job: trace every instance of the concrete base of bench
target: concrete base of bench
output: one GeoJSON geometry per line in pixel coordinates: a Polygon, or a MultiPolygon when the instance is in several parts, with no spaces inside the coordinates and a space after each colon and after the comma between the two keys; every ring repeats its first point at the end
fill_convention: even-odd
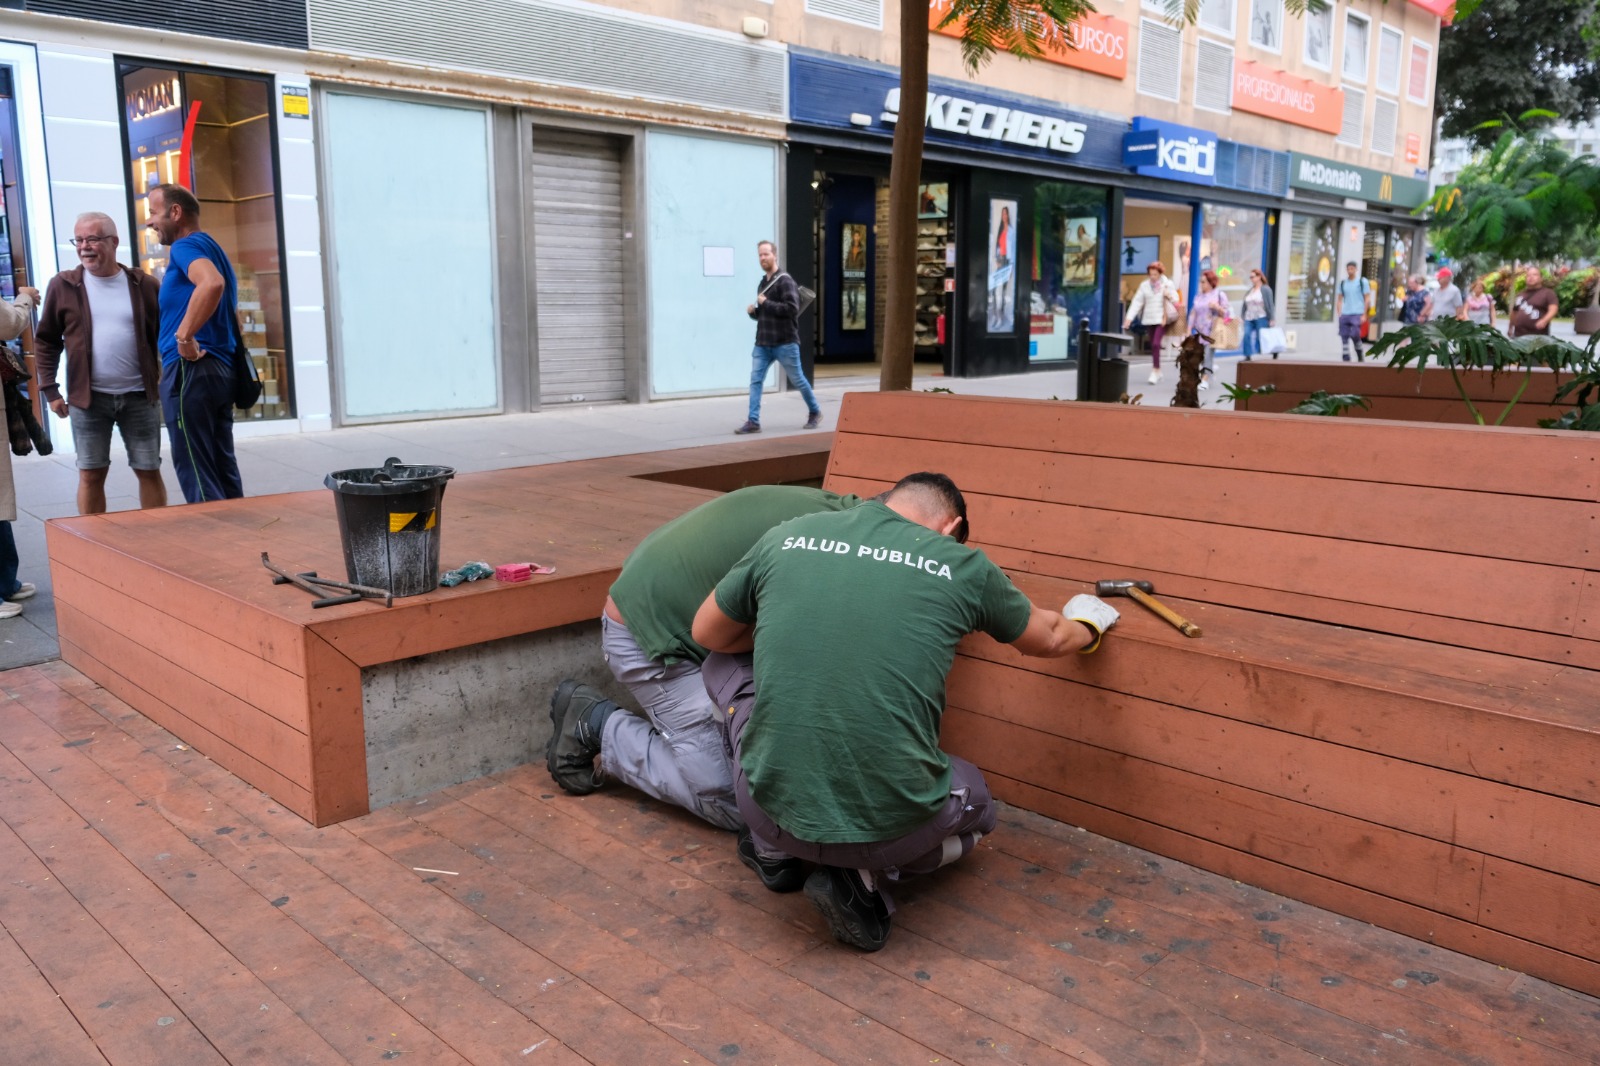
{"type": "MultiPolygon", "coordinates": [[[[1371,402],[1371,410],[1353,406],[1342,417],[1462,424],[1475,424],[1448,369],[1432,366],[1422,371],[1393,369],[1378,363],[1332,363],[1259,358],[1238,364],[1236,383],[1256,387],[1274,385],[1276,392],[1250,398],[1247,410],[1259,413],[1283,413],[1319,390],[1335,394],[1359,394],[1371,402]]],[[[1556,373],[1542,368],[1530,371],[1531,381],[1503,424],[1520,427],[1537,427],[1538,420],[1557,417],[1569,410],[1572,404],[1555,402],[1554,391],[1573,376],[1569,373],[1556,373]]],[[[1517,370],[1496,375],[1483,371],[1464,371],[1460,376],[1470,398],[1490,425],[1523,383],[1523,371],[1517,370]]]]}
{"type": "Polygon", "coordinates": [[[46,528],[63,659],[200,751],[317,826],[342,821],[383,805],[539,757],[548,734],[548,698],[558,680],[575,674],[604,688],[610,679],[599,652],[597,618],[622,561],[645,534],[719,492],[755,483],[817,483],[823,472],[832,434],[805,435],[458,476],[446,488],[441,516],[442,561],[531,561],[555,566],[555,573],[512,586],[487,579],[396,601],[390,609],[370,602],[314,609],[306,592],[272,584],[260,554],[291,570],[345,576],[331,493],[320,491],[54,520],[46,528]]]}

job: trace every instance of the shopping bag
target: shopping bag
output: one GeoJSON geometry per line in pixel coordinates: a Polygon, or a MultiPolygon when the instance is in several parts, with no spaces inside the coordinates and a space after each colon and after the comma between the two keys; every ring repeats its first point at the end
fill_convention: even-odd
{"type": "Polygon", "coordinates": [[[1365,341],[1369,339],[1370,329],[1370,317],[1363,315],[1359,325],[1359,336],[1361,340],[1365,341]]]}
{"type": "Polygon", "coordinates": [[[1242,324],[1239,319],[1232,318],[1214,320],[1211,330],[1211,335],[1214,348],[1222,351],[1240,348],[1242,324]]]}
{"type": "Polygon", "coordinates": [[[1280,328],[1270,326],[1261,329],[1259,333],[1260,348],[1263,354],[1278,354],[1287,350],[1287,343],[1284,331],[1280,328]]]}

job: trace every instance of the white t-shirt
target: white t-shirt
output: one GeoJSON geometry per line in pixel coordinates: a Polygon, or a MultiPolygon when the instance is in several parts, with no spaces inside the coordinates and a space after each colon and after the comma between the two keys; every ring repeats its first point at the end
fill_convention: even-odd
{"type": "Polygon", "coordinates": [[[114,394],[123,394],[145,389],[138,362],[138,349],[133,320],[132,289],[127,274],[120,269],[113,277],[103,278],[84,270],[83,279],[91,315],[93,356],[90,385],[92,391],[114,394]]]}

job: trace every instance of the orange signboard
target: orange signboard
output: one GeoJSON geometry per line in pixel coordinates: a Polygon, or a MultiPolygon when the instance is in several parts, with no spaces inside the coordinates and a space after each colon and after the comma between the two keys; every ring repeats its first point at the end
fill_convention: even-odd
{"type": "Polygon", "coordinates": [[[1440,18],[1445,25],[1450,25],[1454,20],[1456,4],[1456,0],[1411,0],[1411,3],[1440,18]]]}
{"type": "MultiPolygon", "coordinates": [[[[1042,43],[1043,58],[1049,61],[1117,79],[1126,79],[1129,49],[1129,23],[1111,16],[1092,13],[1069,25],[1063,35],[1059,31],[1047,34],[1042,43]]],[[[931,0],[929,7],[929,29],[946,36],[959,39],[962,31],[959,21],[940,29],[940,24],[952,8],[951,0],[931,0]]]]}
{"type": "Polygon", "coordinates": [[[1344,99],[1343,90],[1251,61],[1236,61],[1232,108],[1337,135],[1341,128],[1344,99]]]}
{"type": "Polygon", "coordinates": [[[1405,141],[1405,158],[1408,163],[1415,164],[1420,164],[1421,143],[1419,134],[1414,133],[1407,133],[1405,141]]]}

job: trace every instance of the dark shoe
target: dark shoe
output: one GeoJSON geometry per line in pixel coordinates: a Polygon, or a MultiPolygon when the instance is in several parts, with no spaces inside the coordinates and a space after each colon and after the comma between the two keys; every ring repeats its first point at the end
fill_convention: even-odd
{"type": "Polygon", "coordinates": [[[806,878],[803,861],[793,858],[774,860],[764,858],[757,852],[749,828],[745,827],[738,831],[737,851],[742,862],[757,874],[764,886],[771,892],[786,893],[797,891],[805,885],[806,878]]]}
{"type": "Polygon", "coordinates": [[[547,747],[547,768],[558,785],[572,795],[585,795],[600,788],[600,777],[593,764],[601,748],[601,735],[605,720],[619,708],[591,687],[569,679],[559,685],[551,700],[552,735],[547,747]]]}
{"type": "Polygon", "coordinates": [[[734,431],[735,434],[751,434],[761,432],[761,427],[758,421],[748,418],[746,422],[734,431]]]}
{"type": "Polygon", "coordinates": [[[817,428],[821,425],[822,417],[822,413],[818,411],[810,414],[803,428],[808,429],[813,429],[817,428]]]}
{"type": "Polygon", "coordinates": [[[805,883],[805,895],[825,918],[835,939],[872,953],[885,946],[890,930],[890,918],[886,905],[876,891],[868,891],[856,870],[822,866],[812,873],[805,883]]]}

